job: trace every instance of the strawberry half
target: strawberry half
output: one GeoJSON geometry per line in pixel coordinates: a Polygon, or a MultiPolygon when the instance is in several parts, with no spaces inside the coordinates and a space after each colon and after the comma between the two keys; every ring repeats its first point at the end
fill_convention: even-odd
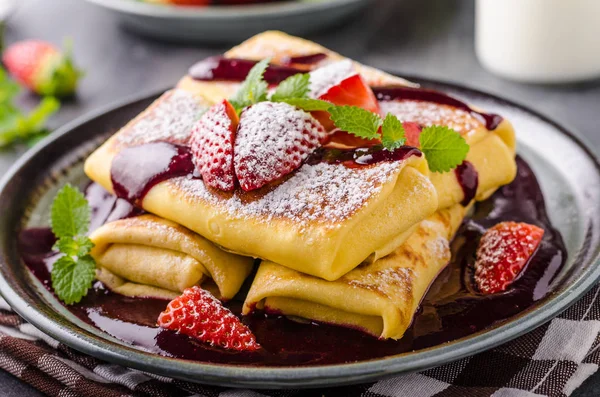
{"type": "Polygon", "coordinates": [[[235,175],[233,161],[234,157],[233,153],[234,147],[235,134],[239,121],[236,111],[228,101],[224,101],[212,106],[196,123],[192,129],[190,143],[196,170],[202,177],[205,184],[214,188],[226,191],[233,191],[235,187],[235,175]]]}
{"type": "Polygon", "coordinates": [[[247,326],[242,323],[231,311],[224,307],[213,295],[197,286],[185,290],[183,294],[170,302],[164,312],[159,315],[158,324],[162,328],[178,332],[197,339],[208,344],[230,350],[243,351],[255,351],[261,349],[255,337],[247,326]]]}
{"type": "Polygon", "coordinates": [[[379,105],[374,93],[359,74],[355,74],[344,79],[338,84],[331,87],[323,94],[318,98],[338,105],[343,105],[356,106],[372,112],[378,114],[380,113],[379,105]]]}
{"type": "Polygon", "coordinates": [[[3,60],[6,67],[15,79],[36,93],[42,95],[62,97],[74,94],[78,81],[82,74],[73,64],[69,50],[62,54],[56,47],[49,43],[37,40],[29,40],[13,44],[4,51],[3,60]]]}
{"type": "Polygon", "coordinates": [[[305,159],[318,147],[326,135],[323,126],[314,118],[310,114],[285,103],[261,102],[247,108],[242,112],[236,138],[234,153],[234,163],[236,176],[242,189],[248,191],[257,189],[288,174],[298,168],[305,159]]]}
{"type": "Polygon", "coordinates": [[[507,222],[502,222],[487,230],[481,239],[478,247],[475,268],[475,281],[480,291],[485,294],[491,294],[503,291],[516,279],[539,245],[544,234],[544,230],[536,226],[525,223],[507,222]]]}

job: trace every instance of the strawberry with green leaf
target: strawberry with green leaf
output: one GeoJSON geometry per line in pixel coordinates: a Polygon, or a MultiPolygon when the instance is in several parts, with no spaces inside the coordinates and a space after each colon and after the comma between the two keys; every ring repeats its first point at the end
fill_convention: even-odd
{"type": "Polygon", "coordinates": [[[4,51],[2,59],[6,67],[15,79],[34,92],[40,95],[62,97],[70,96],[75,93],[78,81],[83,74],[73,63],[69,49],[63,52],[50,43],[38,40],[28,40],[13,44],[4,51]]]}
{"type": "Polygon", "coordinates": [[[32,110],[27,114],[23,113],[14,103],[16,97],[19,93],[21,87],[8,77],[4,70],[0,66],[0,148],[5,147],[16,142],[23,142],[32,144],[48,133],[45,127],[47,119],[59,109],[60,105],[59,101],[53,97],[47,97],[43,98],[37,107],[32,110]]]}

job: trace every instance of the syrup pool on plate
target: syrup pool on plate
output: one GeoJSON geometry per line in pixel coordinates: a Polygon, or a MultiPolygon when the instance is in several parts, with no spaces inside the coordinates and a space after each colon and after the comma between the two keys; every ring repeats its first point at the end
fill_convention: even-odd
{"type": "MultiPolygon", "coordinates": [[[[518,175],[512,183],[501,188],[488,200],[476,203],[473,214],[465,220],[451,244],[453,258],[431,286],[404,337],[397,341],[382,341],[356,330],[323,324],[293,321],[283,316],[257,313],[240,318],[250,328],[264,348],[257,352],[231,352],[209,346],[189,337],[156,327],[156,319],[169,302],[157,299],[130,298],[110,292],[97,283],[81,303],[67,308],[77,317],[132,346],[161,355],[205,362],[266,366],[314,365],[344,363],[383,357],[425,348],[468,336],[509,318],[527,309],[549,292],[551,282],[566,260],[566,251],[560,235],[552,226],[547,215],[541,190],[533,172],[523,159],[517,157],[518,175]],[[499,222],[508,220],[532,223],[545,229],[543,241],[522,274],[506,292],[492,295],[480,295],[473,285],[473,267],[478,241],[485,229],[499,222]]],[[[35,275],[50,289],[49,269],[51,265],[53,237],[48,229],[28,229],[20,233],[19,244],[23,259],[35,275]]],[[[94,213],[113,220],[122,200],[116,200],[92,185],[87,190],[88,200],[99,206],[103,197],[111,201],[110,211],[99,210],[94,213]]],[[[226,304],[236,315],[240,314],[244,290],[238,298],[226,304]]]]}

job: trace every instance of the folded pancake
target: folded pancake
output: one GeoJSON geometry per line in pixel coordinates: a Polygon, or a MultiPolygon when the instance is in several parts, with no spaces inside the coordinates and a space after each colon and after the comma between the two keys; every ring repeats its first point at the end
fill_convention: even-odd
{"type": "Polygon", "coordinates": [[[173,222],[147,214],[107,223],[94,231],[90,237],[95,244],[92,254],[98,266],[97,278],[113,291],[129,296],[171,298],[179,295],[185,289],[195,285],[215,285],[215,295],[225,300],[233,298],[252,269],[253,259],[232,254],[222,250],[201,236],[173,222]]]}
{"type": "MultiPolygon", "coordinates": [[[[439,209],[448,208],[459,202],[466,204],[465,191],[455,172],[441,174],[429,173],[425,157],[412,156],[401,161],[384,162],[351,169],[341,164],[305,164],[277,184],[255,191],[226,193],[206,187],[200,179],[177,177],[163,181],[151,187],[139,205],[149,212],[182,225],[232,252],[271,261],[326,280],[335,280],[366,260],[373,261],[390,253],[410,235],[418,223],[439,209]]],[[[152,105],[113,136],[87,159],[84,170],[90,178],[114,194],[111,178],[111,165],[114,158],[125,148],[152,142],[163,141],[187,146],[190,136],[190,126],[208,106],[231,95],[240,83],[228,81],[199,81],[187,76],[172,90],[164,94],[152,105]]],[[[491,132],[473,112],[423,101],[414,101],[419,111],[398,107],[390,110],[406,121],[454,125],[472,146],[467,159],[479,173],[476,199],[483,199],[500,186],[511,181],[516,171],[514,160],[514,131],[506,119],[491,132]],[[434,111],[419,106],[434,106],[434,111]]],[[[250,39],[227,53],[227,57],[254,59],[272,58],[272,62],[282,62],[285,58],[321,53],[328,55],[323,61],[308,67],[319,67],[345,58],[314,43],[277,32],[266,32],[250,39]]],[[[355,63],[356,68],[371,86],[415,87],[404,80],[372,68],[355,63]]],[[[387,105],[407,104],[411,101],[381,98],[383,111],[387,105]]]]}
{"type": "Polygon", "coordinates": [[[421,222],[411,236],[391,254],[368,265],[361,265],[335,281],[322,280],[270,262],[261,263],[245,302],[243,312],[247,314],[257,309],[361,330],[377,337],[399,339],[410,325],[414,314],[430,285],[450,260],[449,242],[463,219],[466,209],[459,204],[437,212],[431,217],[421,222]]]}
{"type": "MultiPolygon", "coordinates": [[[[474,199],[478,201],[486,199],[499,187],[511,182],[516,174],[515,151],[516,142],[514,129],[509,121],[504,119],[490,131],[478,115],[452,106],[422,100],[386,99],[386,95],[382,95],[380,104],[382,114],[392,113],[404,121],[416,122],[424,126],[433,125],[446,125],[458,131],[471,146],[467,159],[474,167],[478,174],[478,185],[474,199]]],[[[253,37],[224,54],[226,58],[258,60],[270,58],[272,63],[280,64],[293,57],[309,56],[313,54],[325,54],[326,58],[310,67],[317,68],[348,59],[313,42],[276,31],[268,31],[253,37]]],[[[241,83],[228,81],[198,81],[187,75],[179,82],[178,87],[206,98],[208,102],[215,103],[234,94],[241,83]]],[[[447,173],[431,173],[431,179],[437,190],[439,202],[438,209],[446,208],[465,200],[465,194],[455,172],[447,173]]],[[[400,86],[413,87],[418,86],[406,80],[353,61],[356,70],[371,87],[391,87],[400,86]]]]}

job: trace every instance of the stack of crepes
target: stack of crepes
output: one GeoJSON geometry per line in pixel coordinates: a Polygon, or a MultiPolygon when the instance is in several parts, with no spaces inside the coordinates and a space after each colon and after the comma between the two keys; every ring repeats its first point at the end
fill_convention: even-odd
{"type": "MultiPolygon", "coordinates": [[[[201,179],[185,177],[171,178],[154,185],[141,202],[143,209],[151,214],[106,224],[93,233],[92,238],[97,245],[93,253],[99,266],[98,278],[119,293],[137,296],[173,296],[186,287],[200,283],[214,286],[222,299],[231,299],[251,272],[254,257],[262,260],[245,300],[244,314],[263,309],[272,312],[359,329],[377,337],[398,339],[402,337],[428,287],[450,259],[449,244],[473,200],[465,199],[465,192],[455,172],[430,173],[425,157],[412,156],[405,159],[356,167],[328,163],[304,164],[281,183],[252,192],[221,192],[205,186],[201,179]]],[[[168,92],[111,138],[88,158],[84,168],[88,176],[112,193],[111,164],[114,157],[125,148],[150,142],[163,141],[184,145],[188,144],[191,127],[201,110],[232,95],[241,84],[236,81],[201,81],[186,75],[175,89],[168,92]]],[[[426,101],[401,99],[380,102],[382,111],[394,113],[399,119],[426,125],[446,125],[458,131],[471,146],[467,158],[477,172],[478,182],[474,200],[484,200],[501,186],[512,181],[516,173],[514,132],[509,122],[504,119],[490,131],[475,111],[426,101]]],[[[317,68],[345,58],[314,43],[277,32],[265,32],[226,52],[225,57],[252,60],[270,58],[272,64],[284,63],[292,57],[320,54],[327,55],[311,68],[317,68]]],[[[356,63],[355,68],[371,87],[415,86],[407,81],[356,63]]]]}

